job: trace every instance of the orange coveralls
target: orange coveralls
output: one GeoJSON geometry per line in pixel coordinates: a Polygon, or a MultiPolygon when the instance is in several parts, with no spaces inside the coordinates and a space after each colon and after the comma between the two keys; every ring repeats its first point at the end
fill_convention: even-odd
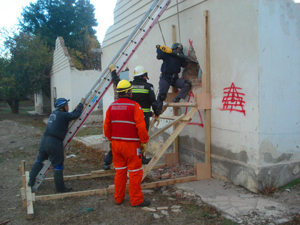
{"type": "Polygon", "coordinates": [[[143,174],[142,165],[142,159],[140,151],[140,143],[146,143],[149,139],[148,133],[146,129],[143,110],[138,103],[128,98],[121,97],[118,100],[111,104],[106,113],[106,116],[104,124],[104,135],[111,141],[112,139],[112,145],[113,161],[116,171],[114,183],[115,183],[115,192],[114,197],[117,204],[122,203],[125,197],[126,184],[127,180],[127,170],[129,173],[129,194],[132,207],[141,204],[144,200],[144,198],[141,189],[141,183],[143,174]]]}

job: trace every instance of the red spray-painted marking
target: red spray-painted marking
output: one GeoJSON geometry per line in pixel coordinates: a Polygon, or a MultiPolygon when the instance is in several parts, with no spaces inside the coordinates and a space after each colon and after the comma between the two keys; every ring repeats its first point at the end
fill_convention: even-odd
{"type": "Polygon", "coordinates": [[[229,88],[224,88],[224,95],[225,95],[222,100],[223,108],[219,110],[224,111],[230,111],[230,112],[234,111],[243,113],[245,116],[246,114],[244,107],[245,102],[242,97],[246,95],[237,91],[242,89],[243,88],[236,87],[233,82],[229,88]]]}

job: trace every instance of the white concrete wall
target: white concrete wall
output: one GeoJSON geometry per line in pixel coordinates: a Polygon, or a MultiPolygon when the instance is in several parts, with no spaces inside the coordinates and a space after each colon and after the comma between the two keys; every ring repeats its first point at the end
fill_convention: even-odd
{"type": "MultiPolygon", "coordinates": [[[[157,24],[152,30],[128,63],[131,72],[136,65],[143,65],[148,72],[151,82],[157,91],[160,71],[161,61],[156,60],[156,51],[155,46],[159,44],[164,45],[163,36],[168,46],[172,45],[172,25],[176,25],[176,32],[177,40],[183,44],[185,53],[187,53],[189,40],[193,41],[194,51],[205,74],[204,59],[205,55],[204,36],[204,20],[203,11],[209,10],[210,49],[211,71],[212,109],[212,128],[211,132],[212,150],[212,167],[214,176],[228,179],[253,191],[257,191],[260,185],[260,179],[264,179],[268,171],[264,171],[264,166],[274,165],[278,166],[282,163],[289,162],[299,162],[300,105],[299,101],[300,57],[299,44],[300,28],[299,17],[300,13],[299,4],[295,4],[293,0],[190,0],[186,1],[178,0],[179,15],[177,9],[176,0],[172,2],[159,21],[162,29],[162,34],[157,24]],[[242,100],[242,104],[236,100],[226,99],[228,92],[234,93],[242,100]],[[225,103],[238,103],[227,111],[225,103]],[[226,89],[234,85],[235,89],[226,89]]],[[[149,7],[152,1],[135,1],[123,0],[117,2],[115,10],[115,24],[108,29],[104,40],[102,62],[105,67],[130,33],[139,20],[149,7]]],[[[204,112],[200,111],[193,119],[194,124],[190,124],[180,135],[180,146],[182,159],[191,162],[199,162],[204,160],[204,130],[203,126],[204,112]]],[[[104,110],[113,100],[113,93],[110,89],[104,100],[104,110]]],[[[282,184],[294,178],[290,177],[277,183],[282,184]]],[[[198,87],[191,90],[194,94],[202,90],[198,87]]],[[[186,112],[183,107],[180,112],[186,112]]]]}
{"type": "Polygon", "coordinates": [[[259,2],[259,91],[259,110],[260,138],[259,142],[260,148],[260,164],[263,166],[268,166],[280,163],[288,163],[300,160],[300,63],[300,3],[296,4],[291,1],[268,1],[264,0],[259,2]]]}
{"type": "Polygon", "coordinates": [[[52,68],[51,77],[51,99],[52,111],[53,109],[54,100],[53,91],[55,86],[58,98],[65,98],[70,99],[69,106],[69,111],[72,111],[78,105],[81,100],[90,90],[94,83],[100,75],[101,71],[93,70],[80,71],[76,69],[70,57],[67,49],[65,45],[62,37],[58,37],[56,41],[53,64],[52,68]]]}

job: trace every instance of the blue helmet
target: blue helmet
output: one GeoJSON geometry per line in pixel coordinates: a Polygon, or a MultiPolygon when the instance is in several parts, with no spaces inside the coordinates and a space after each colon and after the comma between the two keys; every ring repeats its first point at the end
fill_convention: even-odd
{"type": "Polygon", "coordinates": [[[54,106],[56,110],[62,108],[66,105],[67,105],[70,100],[71,99],[59,98],[54,102],[54,106]]]}

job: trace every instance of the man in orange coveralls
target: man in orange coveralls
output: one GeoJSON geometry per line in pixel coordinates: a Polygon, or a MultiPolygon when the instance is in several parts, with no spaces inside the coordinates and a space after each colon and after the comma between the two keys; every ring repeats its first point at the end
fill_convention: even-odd
{"type": "Polygon", "coordinates": [[[143,174],[142,165],[142,154],[146,149],[146,144],[149,138],[145,123],[143,110],[138,103],[130,99],[132,96],[132,85],[126,80],[121,80],[117,86],[117,90],[119,97],[119,99],[112,103],[107,110],[104,125],[104,133],[105,135],[111,143],[113,155],[113,163],[116,171],[114,183],[115,185],[115,192],[114,196],[116,205],[121,205],[125,197],[126,184],[127,180],[127,170],[129,173],[129,193],[131,205],[141,207],[148,206],[152,203],[148,200],[145,200],[141,190],[141,183],[143,174]]]}

